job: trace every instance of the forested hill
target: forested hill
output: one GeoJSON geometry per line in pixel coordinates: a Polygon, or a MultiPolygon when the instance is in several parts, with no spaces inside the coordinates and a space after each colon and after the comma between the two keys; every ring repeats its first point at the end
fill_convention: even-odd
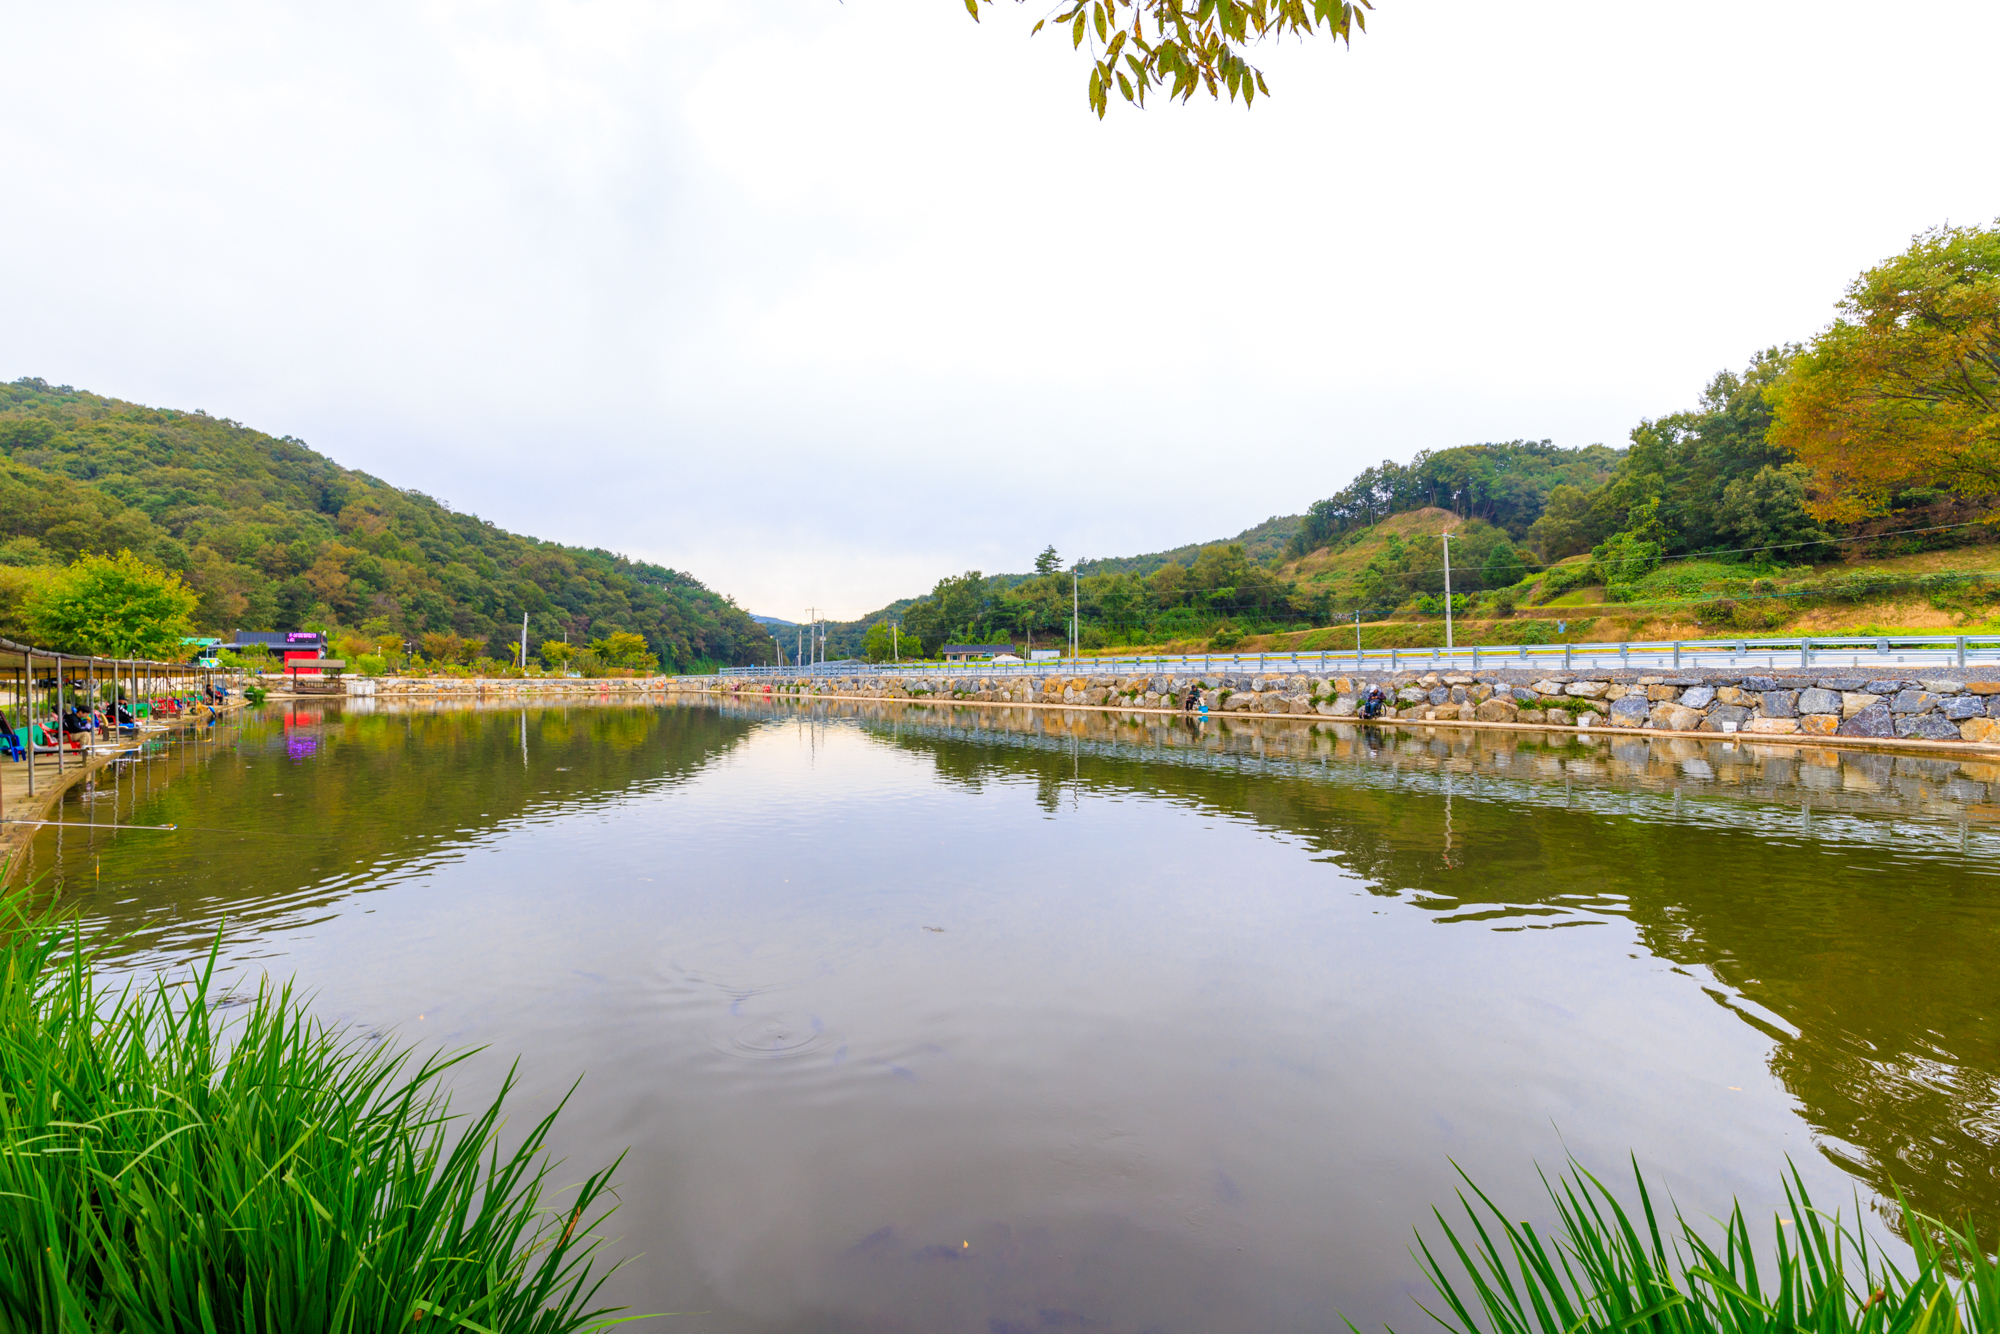
{"type": "Polygon", "coordinates": [[[1080,568],[1086,574],[1124,573],[1136,577],[1147,577],[1170,563],[1191,565],[1204,547],[1219,545],[1241,545],[1246,557],[1254,561],[1271,561],[1282,555],[1294,540],[1304,517],[1296,514],[1272,517],[1233,537],[1218,542],[1192,543],[1169,550],[1135,556],[1084,560],[1080,568]]]}
{"type": "Polygon", "coordinates": [[[1557,486],[1592,493],[1611,478],[1627,451],[1598,444],[1576,449],[1557,447],[1549,441],[1516,440],[1420,452],[1407,466],[1389,460],[1363,471],[1341,491],[1312,505],[1290,536],[1288,555],[1304,556],[1357,529],[1369,527],[1394,514],[1438,508],[1500,527],[1516,542],[1526,538],[1557,486]]]}
{"type": "Polygon", "coordinates": [[[20,636],[14,608],[24,568],[64,564],[81,552],[131,550],[154,564],[180,572],[199,596],[196,624],[206,633],[316,625],[379,634],[453,633],[491,646],[490,656],[505,660],[528,612],[531,642],[568,637],[577,643],[623,630],[641,634],[664,665],[769,660],[771,638],[745,612],[689,575],[599,550],[574,548],[517,535],[426,496],[340,466],[292,437],[277,438],[209,414],[148,407],[24,378],[0,387],[0,635],[20,636]]]}

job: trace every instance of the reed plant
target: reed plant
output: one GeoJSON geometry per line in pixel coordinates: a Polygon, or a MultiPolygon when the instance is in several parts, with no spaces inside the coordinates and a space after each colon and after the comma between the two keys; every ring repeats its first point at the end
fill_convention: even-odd
{"type": "Polygon", "coordinates": [[[609,1169],[593,1174],[554,1205],[546,1147],[555,1113],[533,1124],[510,1151],[500,1145],[511,1071],[498,1098],[468,1118],[453,1115],[440,1078],[465,1055],[427,1057],[335,1033],[312,1018],[288,986],[266,984],[240,1005],[217,993],[214,954],[192,979],[105,989],[77,930],[21,908],[16,897],[0,915],[0,1328],[9,1331],[469,1331],[544,1334],[599,1329],[619,1318],[597,1304],[593,1229],[609,1210],[609,1169]]]}
{"type": "Polygon", "coordinates": [[[1558,1219],[1547,1236],[1528,1222],[1513,1222],[1468,1178],[1458,1198],[1466,1217],[1457,1227],[1436,1209],[1446,1261],[1419,1237],[1418,1259],[1439,1300],[1423,1310],[1454,1334],[1987,1334],[2000,1330],[2000,1272],[1969,1224],[1961,1231],[1904,1207],[1902,1216],[1914,1256],[1899,1267],[1867,1239],[1857,1216],[1852,1224],[1816,1209],[1795,1166],[1785,1184],[1786,1211],[1774,1221],[1774,1238],[1762,1259],[1739,1204],[1711,1238],[1674,1208],[1665,1225],[1635,1160],[1637,1212],[1629,1212],[1604,1183],[1575,1163],[1557,1180],[1543,1179],[1558,1219]]]}

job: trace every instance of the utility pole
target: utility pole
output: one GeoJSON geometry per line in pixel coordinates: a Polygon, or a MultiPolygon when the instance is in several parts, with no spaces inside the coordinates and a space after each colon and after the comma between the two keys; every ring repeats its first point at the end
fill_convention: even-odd
{"type": "Polygon", "coordinates": [[[1080,658],[1080,571],[1081,559],[1073,567],[1073,599],[1071,656],[1073,660],[1080,658]]]}
{"type": "Polygon", "coordinates": [[[521,640],[521,669],[525,675],[527,663],[528,645],[528,614],[524,611],[521,640]]]}
{"type": "Polygon", "coordinates": [[[1443,534],[1444,578],[1445,604],[1447,628],[1447,642],[1446,647],[1448,654],[1454,649],[1449,544],[1452,533],[1448,531],[1443,534]]]}
{"type": "Polygon", "coordinates": [[[895,663],[900,665],[899,632],[899,625],[892,623],[892,656],[895,663]]]}

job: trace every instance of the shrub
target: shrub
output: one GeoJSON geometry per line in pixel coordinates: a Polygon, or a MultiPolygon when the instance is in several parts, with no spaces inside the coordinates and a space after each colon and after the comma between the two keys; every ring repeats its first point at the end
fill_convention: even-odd
{"type": "Polygon", "coordinates": [[[1586,560],[1574,560],[1552,567],[1543,574],[1537,585],[1536,601],[1547,602],[1577,588],[1599,581],[1599,574],[1593,562],[1586,560]]]}
{"type": "Polygon", "coordinates": [[[1245,633],[1240,629],[1226,624],[1217,628],[1208,641],[1210,648],[1224,650],[1235,647],[1245,638],[1245,633]]]}

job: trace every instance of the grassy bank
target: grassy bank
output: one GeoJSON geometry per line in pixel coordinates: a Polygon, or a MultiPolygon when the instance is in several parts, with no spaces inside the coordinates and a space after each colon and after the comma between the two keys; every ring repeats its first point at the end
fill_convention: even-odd
{"type": "Polygon", "coordinates": [[[592,1229],[607,1210],[608,1171],[555,1199],[545,1147],[554,1114],[533,1126],[510,1153],[498,1147],[504,1097],[468,1118],[451,1115],[439,1079],[461,1057],[424,1057],[335,1035],[309,1017],[289,988],[266,985],[242,1004],[214,992],[213,961],[193,979],[103,991],[79,935],[27,910],[17,895],[0,908],[0,1329],[28,1331],[392,1331],[416,1328],[560,1334],[613,1323],[596,1301],[592,1229]]]}
{"type": "Polygon", "coordinates": [[[1758,1247],[1740,1207],[1722,1222],[1719,1236],[1704,1233],[1675,1210],[1663,1219],[1635,1164],[1637,1210],[1629,1213],[1606,1184],[1573,1164],[1569,1174],[1546,1185],[1559,1222],[1549,1237],[1511,1217],[1468,1180],[1471,1197],[1459,1194],[1465,1220],[1455,1225],[1438,1211],[1444,1243],[1435,1251],[1420,1239],[1418,1258],[1439,1299],[1423,1309],[1453,1334],[1961,1334],[1990,1334],[2000,1327],[2000,1272],[1975,1235],[1905,1209],[1901,1229],[1916,1251],[1908,1273],[1890,1262],[1859,1227],[1816,1209],[1795,1169],[1761,1269],[1758,1247]]]}

